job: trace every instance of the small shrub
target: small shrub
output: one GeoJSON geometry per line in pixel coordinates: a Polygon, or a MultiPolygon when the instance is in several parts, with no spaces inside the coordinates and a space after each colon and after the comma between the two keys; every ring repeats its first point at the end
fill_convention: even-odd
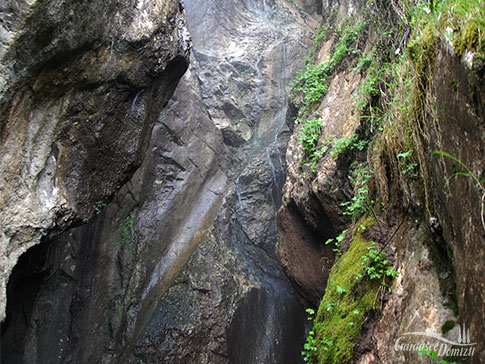
{"type": "Polygon", "coordinates": [[[347,152],[355,148],[356,144],[358,141],[358,136],[357,134],[353,134],[348,137],[341,138],[336,140],[333,144],[333,149],[330,153],[330,156],[334,158],[347,152]]]}
{"type": "Polygon", "coordinates": [[[368,183],[374,174],[374,171],[370,169],[368,165],[364,166],[355,170],[352,180],[354,187],[354,195],[350,201],[345,202],[340,205],[345,207],[344,215],[348,215],[353,217],[354,221],[367,212],[371,211],[375,203],[373,200],[368,202],[368,198],[369,190],[368,183]]]}
{"type": "Polygon", "coordinates": [[[320,120],[316,118],[313,118],[303,123],[299,137],[304,151],[307,156],[311,156],[315,153],[317,144],[320,136],[323,130],[322,125],[320,120]]]}
{"type": "Polygon", "coordinates": [[[362,264],[364,267],[364,273],[372,280],[378,280],[382,279],[382,284],[387,285],[385,281],[387,277],[393,279],[397,274],[387,258],[385,252],[379,248],[377,242],[372,242],[372,246],[367,247],[368,251],[362,258],[362,264]]]}

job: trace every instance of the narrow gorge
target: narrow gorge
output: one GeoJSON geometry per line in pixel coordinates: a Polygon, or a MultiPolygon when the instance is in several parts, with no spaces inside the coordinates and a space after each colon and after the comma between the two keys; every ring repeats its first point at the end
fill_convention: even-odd
{"type": "Polygon", "coordinates": [[[0,132],[1,148],[0,283],[1,364],[79,363],[126,364],[292,364],[308,362],[315,364],[485,363],[485,121],[485,3],[481,0],[183,0],[4,0],[0,6],[0,132]]]}

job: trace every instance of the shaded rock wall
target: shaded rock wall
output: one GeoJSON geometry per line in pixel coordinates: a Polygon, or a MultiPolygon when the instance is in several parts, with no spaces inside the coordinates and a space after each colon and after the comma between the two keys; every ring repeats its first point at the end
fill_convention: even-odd
{"type": "Polygon", "coordinates": [[[162,108],[168,101],[180,78],[187,68],[190,44],[182,8],[178,1],[162,1],[152,4],[131,1],[60,1],[5,1],[1,3],[2,22],[0,26],[1,47],[0,54],[0,139],[2,147],[0,201],[2,208],[0,242],[0,319],[4,319],[5,301],[5,288],[8,277],[19,256],[51,231],[64,229],[74,222],[85,221],[111,197],[129,178],[142,161],[153,124],[162,108]]]}
{"type": "Polygon", "coordinates": [[[6,362],[22,363],[65,362],[79,363],[90,362],[127,362],[123,359],[124,351],[129,352],[137,337],[148,321],[157,301],[167,288],[211,224],[221,203],[227,177],[220,171],[224,164],[222,137],[208,119],[202,104],[198,101],[197,86],[189,72],[180,83],[175,95],[155,125],[147,157],[130,181],[119,191],[114,200],[86,226],[70,230],[53,239],[46,240],[41,246],[48,252],[46,262],[42,263],[43,256],[27,252],[41,266],[42,284],[36,288],[26,282],[37,273],[21,266],[15,270],[9,289],[9,302],[4,330],[2,359],[6,362]],[[15,296],[25,282],[33,292],[28,309],[15,296]],[[42,351],[42,343],[49,343],[53,350],[42,351]]]}
{"type": "Polygon", "coordinates": [[[211,119],[220,130],[228,150],[228,174],[230,183],[221,210],[212,227],[210,235],[197,247],[189,261],[158,305],[149,323],[140,337],[130,362],[140,359],[151,364],[163,360],[173,363],[301,363],[300,352],[305,330],[304,309],[306,304],[294,289],[275,260],[274,246],[276,239],[275,212],[279,205],[281,188],[284,176],[284,163],[282,157],[289,133],[286,123],[287,86],[301,62],[301,55],[305,53],[305,39],[318,25],[309,14],[300,13],[299,8],[282,1],[216,1],[212,2],[186,1],[190,29],[194,39],[195,71],[200,87],[203,102],[211,119]]]}
{"type": "MultiPolygon", "coordinates": [[[[305,332],[305,301],[300,297],[275,260],[276,223],[275,216],[281,200],[280,190],[284,179],[284,150],[290,133],[286,123],[288,83],[302,63],[302,57],[317,26],[317,7],[307,1],[305,6],[312,15],[285,1],[193,1],[185,1],[194,42],[194,62],[155,125],[143,164],[106,207],[96,206],[99,213],[86,225],[45,240],[39,248],[43,252],[29,251],[15,271],[8,291],[12,300],[4,327],[2,361],[14,363],[141,363],[301,363],[300,351],[305,332]],[[47,342],[52,349],[42,351],[47,342]],[[29,304],[15,305],[23,300],[29,304]]],[[[139,115],[146,109],[142,101],[146,91],[138,90],[130,96],[130,114],[139,115]]]]}
{"type": "MultiPolygon", "coordinates": [[[[477,353],[473,358],[473,363],[482,363],[485,359],[485,335],[484,331],[485,307],[485,283],[483,279],[485,275],[483,264],[485,257],[485,227],[483,223],[483,193],[471,177],[456,178],[452,176],[455,162],[445,157],[431,156],[429,160],[430,172],[430,186],[428,191],[447,247],[451,250],[452,262],[456,275],[457,295],[460,312],[459,319],[471,329],[471,334],[477,345],[477,353]]],[[[485,172],[485,106],[484,102],[485,86],[483,71],[479,72],[473,71],[464,57],[457,57],[450,46],[443,40],[437,52],[431,86],[431,98],[435,103],[436,118],[429,117],[424,125],[423,142],[428,151],[439,150],[447,152],[461,161],[477,176],[483,176],[485,172]]]]}

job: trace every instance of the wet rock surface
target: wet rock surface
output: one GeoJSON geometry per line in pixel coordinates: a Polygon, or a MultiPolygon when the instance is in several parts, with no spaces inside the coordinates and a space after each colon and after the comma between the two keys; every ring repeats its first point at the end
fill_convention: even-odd
{"type": "MultiPolygon", "coordinates": [[[[433,156],[430,159],[430,184],[428,192],[436,211],[436,216],[430,217],[430,223],[437,218],[439,229],[449,250],[453,268],[456,272],[457,295],[460,313],[459,320],[470,328],[473,339],[477,343],[476,352],[472,360],[473,364],[485,361],[485,334],[483,327],[485,316],[484,298],[485,286],[482,278],[485,273],[482,262],[485,258],[485,227],[482,219],[485,219],[483,194],[471,178],[452,178],[454,162],[448,158],[433,156]],[[450,179],[449,185],[442,183],[450,179]]],[[[440,46],[435,61],[431,96],[435,103],[438,117],[427,119],[422,137],[425,147],[430,151],[439,150],[444,151],[457,158],[469,168],[477,176],[483,176],[485,169],[485,132],[484,77],[483,73],[471,71],[464,58],[458,58],[444,41],[440,46]],[[450,79],[456,82],[457,88],[452,88],[450,79]]]]}
{"type": "MultiPolygon", "coordinates": [[[[16,268],[9,290],[9,297],[29,290],[28,305],[20,309],[15,303],[23,300],[21,293],[9,306],[2,339],[3,348],[19,343],[14,350],[2,350],[2,362],[11,363],[224,363],[298,363],[305,333],[305,308],[308,304],[296,291],[275,259],[276,212],[281,200],[280,190],[285,176],[284,152],[289,135],[286,119],[288,84],[301,65],[303,56],[317,26],[317,13],[310,14],[285,1],[185,1],[195,45],[193,63],[164,112],[157,118],[143,164],[108,205],[95,204],[97,215],[85,226],[70,230],[54,238],[45,238],[42,255],[31,251],[23,263],[16,268]],[[51,344],[50,350],[42,351],[42,343],[51,344]]],[[[137,117],[149,110],[144,101],[149,88],[138,87],[128,98],[129,113],[137,117]]],[[[109,160],[98,159],[105,168],[113,163],[109,160]]],[[[313,13],[314,8],[309,1],[305,8],[313,13]]],[[[118,143],[131,150],[129,144],[118,143]]]]}
{"type": "Polygon", "coordinates": [[[230,183],[220,212],[212,227],[210,236],[201,243],[158,305],[135,347],[131,361],[189,363],[297,363],[302,361],[300,353],[305,333],[305,303],[275,260],[276,227],[275,214],[281,199],[280,190],[284,180],[285,164],[282,157],[290,132],[286,124],[287,86],[300,64],[294,62],[306,49],[300,40],[317,25],[308,14],[303,19],[298,9],[287,3],[277,1],[255,2],[216,1],[212,2],[188,1],[186,5],[190,27],[194,42],[195,70],[200,87],[203,102],[212,121],[219,129],[228,150],[228,174],[230,183]]]}
{"type": "Polygon", "coordinates": [[[133,1],[57,1],[4,1],[0,6],[2,17],[0,28],[0,141],[2,146],[0,170],[1,177],[0,202],[3,211],[0,217],[0,319],[4,319],[5,301],[5,286],[9,275],[19,256],[49,232],[61,231],[74,222],[86,220],[110,198],[127,181],[142,162],[153,124],[188,66],[190,42],[184,14],[178,1],[161,1],[154,4],[137,3],[133,1]]]}
{"type": "Polygon", "coordinates": [[[23,363],[43,363],[126,362],[124,357],[149,319],[154,306],[211,225],[222,201],[227,178],[221,170],[225,164],[222,137],[207,117],[203,105],[197,102],[197,86],[189,72],[181,82],[175,96],[155,125],[147,157],[133,177],[119,192],[112,203],[99,210],[98,214],[87,226],[70,230],[53,239],[48,239],[42,244],[49,253],[45,255],[30,254],[35,266],[41,266],[39,281],[31,280],[37,271],[20,273],[13,272],[25,278],[12,279],[8,291],[16,292],[24,282],[34,293],[25,312],[17,299],[9,300],[7,320],[2,327],[2,362],[23,363]],[[50,342],[52,350],[42,351],[42,342],[50,342]],[[46,334],[56,327],[64,328],[47,338],[46,334]],[[18,343],[19,331],[22,335],[24,346],[18,343]],[[39,288],[32,287],[37,281],[39,288]],[[198,123],[191,123],[194,117],[198,123]]]}

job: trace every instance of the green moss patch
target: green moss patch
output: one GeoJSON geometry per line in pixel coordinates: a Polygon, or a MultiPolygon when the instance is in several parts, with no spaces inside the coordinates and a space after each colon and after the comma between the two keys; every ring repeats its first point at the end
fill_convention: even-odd
{"type": "Polygon", "coordinates": [[[478,44],[479,36],[478,38],[479,32],[479,27],[478,23],[472,20],[472,21],[468,22],[465,26],[453,40],[453,45],[455,49],[456,55],[461,56],[464,52],[464,51],[468,49],[470,50],[474,50],[478,44]]]}
{"type": "Polygon", "coordinates": [[[382,283],[378,280],[371,280],[363,274],[363,268],[362,259],[374,243],[363,238],[363,231],[374,224],[373,219],[368,219],[360,223],[354,231],[353,238],[349,248],[335,264],[330,274],[325,294],[320,305],[315,322],[315,345],[317,349],[313,359],[313,363],[340,364],[350,363],[354,355],[355,346],[359,341],[362,332],[364,320],[373,310],[377,310],[378,293],[382,283]]]}

